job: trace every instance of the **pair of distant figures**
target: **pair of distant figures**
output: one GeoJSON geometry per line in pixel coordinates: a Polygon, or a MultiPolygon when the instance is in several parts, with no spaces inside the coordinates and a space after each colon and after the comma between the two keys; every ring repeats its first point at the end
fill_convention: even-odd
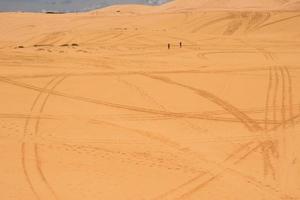
{"type": "MultiPolygon", "coordinates": [[[[168,49],[172,48],[171,47],[171,44],[169,42],[168,44],[168,49]]],[[[180,42],[179,45],[180,48],[182,48],[182,42],[180,42]]]]}

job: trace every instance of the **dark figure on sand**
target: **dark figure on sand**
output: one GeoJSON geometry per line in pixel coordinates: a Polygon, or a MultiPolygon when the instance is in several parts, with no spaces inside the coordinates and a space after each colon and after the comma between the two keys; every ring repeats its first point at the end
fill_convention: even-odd
{"type": "MultiPolygon", "coordinates": [[[[169,42],[167,46],[169,50],[171,47],[170,43],[169,42]]],[[[179,43],[180,48],[182,48],[182,42],[179,43]]]]}

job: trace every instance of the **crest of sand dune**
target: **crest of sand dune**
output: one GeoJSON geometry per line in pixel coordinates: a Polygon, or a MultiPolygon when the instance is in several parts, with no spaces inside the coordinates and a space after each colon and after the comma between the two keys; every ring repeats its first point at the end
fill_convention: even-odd
{"type": "Polygon", "coordinates": [[[295,10],[299,9],[298,3],[297,1],[287,0],[187,0],[177,0],[169,3],[161,7],[165,7],[168,9],[189,9],[196,10],[194,9],[207,10],[280,10],[291,9],[295,10]]]}
{"type": "Polygon", "coordinates": [[[7,200],[217,200],[296,200],[300,198],[300,137],[299,133],[300,111],[300,13],[297,8],[298,1],[231,1],[177,0],[157,7],[134,5],[114,6],[84,13],[55,14],[33,13],[0,13],[0,199],[7,200]]]}

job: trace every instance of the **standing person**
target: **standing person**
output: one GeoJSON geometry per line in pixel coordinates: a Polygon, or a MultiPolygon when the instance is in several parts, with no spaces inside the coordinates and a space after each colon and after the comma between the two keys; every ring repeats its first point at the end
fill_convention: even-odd
{"type": "Polygon", "coordinates": [[[168,49],[170,49],[170,43],[168,43],[168,49]]]}
{"type": "Polygon", "coordinates": [[[182,48],[182,42],[180,42],[179,46],[180,44],[180,48],[182,48]]]}

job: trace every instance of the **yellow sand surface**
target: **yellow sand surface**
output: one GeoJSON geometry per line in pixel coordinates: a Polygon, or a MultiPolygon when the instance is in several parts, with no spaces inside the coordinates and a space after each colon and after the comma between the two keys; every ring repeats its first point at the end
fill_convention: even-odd
{"type": "Polygon", "coordinates": [[[300,6],[298,1],[224,1],[179,0],[156,7],[135,5],[115,6],[84,13],[56,14],[30,13],[0,13],[0,200],[296,200],[300,199],[300,14],[296,8],[300,6]]]}

